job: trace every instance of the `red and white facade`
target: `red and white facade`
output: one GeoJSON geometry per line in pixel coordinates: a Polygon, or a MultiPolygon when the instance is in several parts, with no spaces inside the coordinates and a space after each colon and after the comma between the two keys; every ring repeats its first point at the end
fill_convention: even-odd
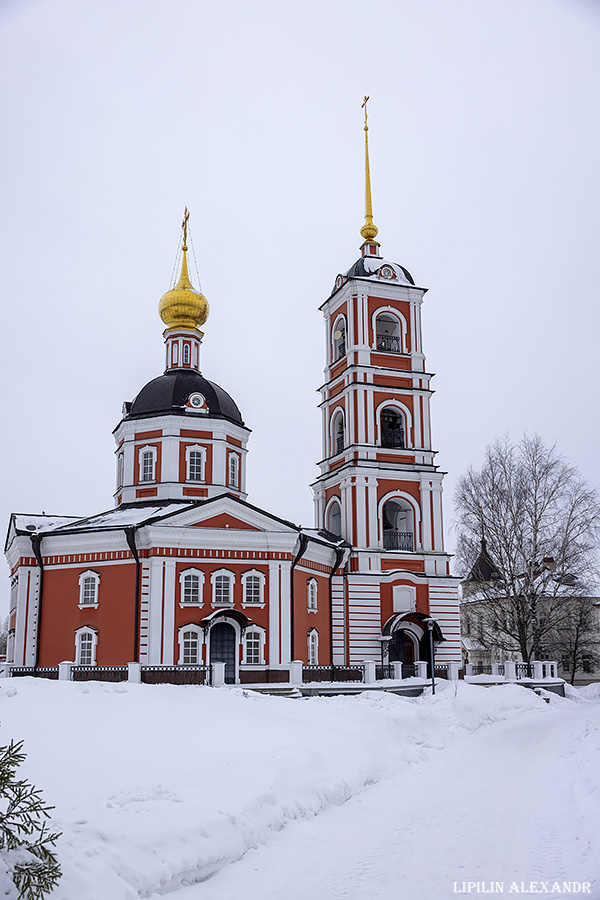
{"type": "Polygon", "coordinates": [[[246,460],[249,432],[232,398],[200,374],[201,331],[191,326],[166,328],[166,372],[143,388],[133,402],[124,405],[123,416],[115,430],[117,479],[114,509],[85,519],[12,514],[5,546],[12,581],[8,661],[17,666],[54,666],[68,659],[80,665],[122,665],[131,661],[160,666],[225,662],[227,682],[253,683],[265,669],[285,668],[292,659],[317,664],[427,659],[427,618],[433,619],[437,661],[460,662],[458,594],[443,547],[442,474],[435,468],[430,436],[430,391],[421,342],[420,310],[425,290],[415,286],[405,269],[379,258],[377,243],[366,244],[358,264],[337,279],[334,291],[323,305],[327,339],[326,381],[322,388],[323,446],[320,476],[315,484],[316,528],[304,530],[247,503],[246,460]]]}

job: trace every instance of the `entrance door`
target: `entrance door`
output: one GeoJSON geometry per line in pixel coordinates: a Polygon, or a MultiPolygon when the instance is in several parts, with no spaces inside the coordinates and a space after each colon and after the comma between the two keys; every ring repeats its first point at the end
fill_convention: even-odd
{"type": "Polygon", "coordinates": [[[413,640],[406,630],[402,629],[397,629],[393,634],[390,644],[390,649],[389,656],[390,662],[399,661],[408,665],[413,665],[415,661],[415,648],[413,640]]]}
{"type": "Polygon", "coordinates": [[[234,628],[230,624],[223,622],[217,622],[210,630],[210,662],[225,662],[225,682],[229,684],[235,683],[236,661],[236,636],[234,628]]]}

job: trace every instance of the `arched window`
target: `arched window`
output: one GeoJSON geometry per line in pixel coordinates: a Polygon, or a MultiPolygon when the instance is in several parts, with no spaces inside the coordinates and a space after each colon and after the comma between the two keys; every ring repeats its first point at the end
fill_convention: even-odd
{"type": "Polygon", "coordinates": [[[155,481],[156,471],[157,449],[155,446],[145,446],[139,452],[140,482],[150,482],[155,481]]]}
{"type": "Polygon", "coordinates": [[[402,348],[400,330],[398,320],[391,314],[387,313],[383,313],[377,316],[376,323],[376,345],[378,351],[397,353],[402,353],[402,348]]]}
{"type": "Polygon", "coordinates": [[[231,605],[233,601],[233,575],[226,570],[220,570],[212,574],[211,578],[213,589],[213,605],[220,606],[227,605],[231,605]]]}
{"type": "Polygon", "coordinates": [[[393,498],[385,503],[382,510],[383,544],[385,550],[414,551],[414,530],[413,511],[409,504],[401,499],[393,498]]]}
{"type": "Polygon", "coordinates": [[[335,498],[330,505],[327,514],[327,521],[326,526],[328,531],[337,536],[342,537],[341,508],[339,501],[335,498]]]}
{"type": "Polygon", "coordinates": [[[381,411],[380,422],[380,428],[381,446],[385,448],[405,448],[405,429],[404,416],[400,411],[393,407],[386,407],[381,411]]]}
{"type": "Polygon", "coordinates": [[[117,458],[117,488],[123,487],[124,469],[124,457],[122,453],[120,453],[117,458]]]}
{"type": "Polygon", "coordinates": [[[189,365],[190,361],[190,348],[189,344],[185,343],[183,346],[183,364],[185,365],[189,365]]]}
{"type": "Polygon", "coordinates": [[[307,583],[307,607],[308,611],[315,612],[317,611],[317,583],[316,579],[310,579],[307,583]]]}
{"type": "Polygon", "coordinates": [[[307,633],[308,651],[308,661],[309,665],[318,665],[318,634],[317,630],[313,628],[307,633]]]}
{"type": "Polygon", "coordinates": [[[76,648],[75,661],[76,665],[85,666],[91,666],[96,665],[96,651],[98,636],[97,630],[88,626],[84,626],[75,632],[75,642],[76,648]]]}
{"type": "Polygon", "coordinates": [[[254,628],[246,631],[244,636],[243,651],[243,664],[250,665],[259,665],[264,664],[263,652],[264,644],[264,633],[254,628]]]}
{"type": "Polygon", "coordinates": [[[96,572],[92,570],[88,570],[80,574],[79,579],[79,586],[80,590],[79,599],[79,607],[93,607],[98,606],[98,595],[100,579],[100,575],[96,572]]]}
{"type": "Polygon", "coordinates": [[[199,626],[192,624],[182,626],[179,630],[178,640],[179,642],[179,657],[178,664],[183,665],[198,665],[202,663],[202,657],[201,648],[202,644],[201,631],[199,626]]]}
{"type": "Polygon", "coordinates": [[[342,452],[345,446],[345,428],[344,415],[341,409],[338,409],[334,415],[332,426],[332,441],[333,445],[332,452],[332,456],[342,452]]]}
{"type": "Polygon", "coordinates": [[[333,332],[334,362],[345,356],[346,352],[346,325],[344,317],[340,316],[334,323],[333,332]]]}
{"type": "Polygon", "coordinates": [[[205,480],[204,470],[205,466],[205,458],[206,452],[205,448],[198,445],[195,445],[186,447],[186,469],[187,467],[186,477],[188,481],[199,481],[201,482],[205,480]]]}
{"type": "Polygon", "coordinates": [[[238,488],[239,476],[239,458],[237,454],[231,453],[229,456],[229,473],[228,478],[230,487],[238,488]]]}
{"type": "Polygon", "coordinates": [[[204,574],[200,570],[194,569],[187,569],[182,571],[179,577],[181,588],[180,600],[182,604],[202,605],[202,589],[204,581],[204,574]]]}
{"type": "Polygon", "coordinates": [[[198,665],[198,644],[199,644],[197,632],[189,630],[183,633],[182,647],[183,651],[183,664],[198,665]]]}
{"type": "Polygon", "coordinates": [[[243,594],[243,604],[256,605],[264,605],[264,588],[265,578],[264,574],[254,570],[242,574],[243,594]]]}

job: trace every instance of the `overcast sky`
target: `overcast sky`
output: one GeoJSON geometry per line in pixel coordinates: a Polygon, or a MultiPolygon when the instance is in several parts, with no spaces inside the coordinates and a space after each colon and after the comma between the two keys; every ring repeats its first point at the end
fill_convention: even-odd
{"type": "MultiPolygon", "coordinates": [[[[202,373],[232,394],[252,432],[248,465],[249,501],[305,526],[313,523],[311,491],[321,447],[317,389],[323,380],[323,326],[319,309],[336,277],[357,259],[364,214],[362,96],[368,92],[374,215],[384,256],[409,268],[417,284],[429,287],[423,314],[427,369],[434,372],[433,437],[446,478],[445,519],[450,526],[455,479],[471,464],[480,464],[484,447],[497,435],[538,431],[598,486],[598,386],[600,276],[598,267],[600,4],[587,0],[305,0],[301,3],[230,0],[0,0],[1,164],[3,183],[0,205],[3,394],[5,407],[0,518],[7,524],[10,511],[87,515],[111,508],[115,479],[113,431],[124,402],[163,370],[163,342],[157,304],[170,281],[183,207],[188,204],[202,288],[212,308],[203,343],[202,373]]],[[[0,585],[0,611],[6,606],[7,578],[0,585]]]]}

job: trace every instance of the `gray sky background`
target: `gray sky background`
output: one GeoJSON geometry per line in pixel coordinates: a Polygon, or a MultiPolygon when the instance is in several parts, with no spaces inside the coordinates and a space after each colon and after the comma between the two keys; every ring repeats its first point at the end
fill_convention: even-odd
{"type": "MultiPolygon", "coordinates": [[[[434,379],[433,436],[446,479],[445,519],[451,526],[453,484],[496,435],[538,431],[598,486],[598,301],[600,4],[582,0],[384,0],[374,3],[307,0],[303,3],[179,0],[3,0],[0,4],[1,166],[3,182],[0,210],[2,329],[1,354],[5,409],[0,517],[7,524],[10,511],[84,515],[111,508],[115,477],[112,430],[119,421],[121,405],[163,369],[162,325],[157,314],[158,299],[169,286],[183,207],[188,204],[202,288],[212,306],[203,344],[203,373],[233,394],[252,432],[249,460],[249,501],[301,524],[313,524],[311,490],[321,447],[317,389],[323,378],[323,328],[319,308],[337,276],[357,259],[363,213],[362,96],[368,92],[374,213],[384,255],[408,267],[418,284],[430,287],[424,306],[424,347],[434,379]]],[[[0,586],[0,612],[7,604],[8,578],[0,586]]]]}

